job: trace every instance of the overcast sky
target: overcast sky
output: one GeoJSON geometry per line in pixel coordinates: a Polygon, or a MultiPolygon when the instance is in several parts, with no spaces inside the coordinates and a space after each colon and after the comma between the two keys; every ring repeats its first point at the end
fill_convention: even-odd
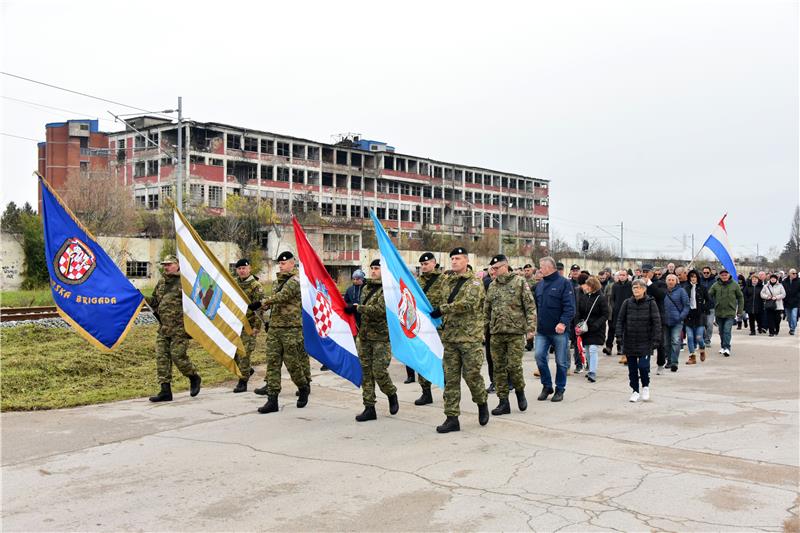
{"type": "MultiPolygon", "coordinates": [[[[390,143],[403,153],[551,179],[551,228],[573,244],[579,232],[595,238],[606,235],[596,227],[625,223],[626,255],[681,254],[683,235],[694,234],[698,248],[723,213],[728,212],[727,227],[735,253],[752,255],[781,249],[788,239],[791,218],[798,199],[798,1],[743,1],[429,2],[139,2],[6,0],[2,2],[2,70],[154,111],[174,107],[178,94],[184,97],[185,116],[201,121],[216,121],[328,142],[334,133],[355,132],[390,143]]],[[[36,144],[10,135],[42,140],[45,122],[98,116],[105,131],[120,129],[107,113],[132,110],[2,76],[2,203],[35,201],[36,144]]]]}

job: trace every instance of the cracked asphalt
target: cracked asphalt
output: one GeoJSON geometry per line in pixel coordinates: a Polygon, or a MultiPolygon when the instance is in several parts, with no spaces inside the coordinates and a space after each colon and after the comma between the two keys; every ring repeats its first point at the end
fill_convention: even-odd
{"type": "MultiPolygon", "coordinates": [[[[652,402],[629,404],[626,370],[614,357],[601,357],[597,383],[591,384],[581,375],[570,375],[563,403],[536,402],[540,386],[533,376],[532,353],[524,356],[530,408],[521,414],[512,395],[512,412],[480,427],[466,387],[462,396],[461,432],[440,436],[434,427],[443,421],[441,391],[434,390],[434,405],[414,407],[419,386],[402,384],[405,369],[394,360],[391,370],[402,402],[399,414],[390,417],[386,398],[379,393],[378,421],[359,424],[352,419],[361,410],[360,391],[314,363],[312,394],[307,408],[295,408],[292,385],[285,371],[280,413],[259,416],[255,409],[266,400],[251,393],[233,395],[230,387],[206,389],[195,399],[182,392],[172,403],[153,404],[143,399],[66,410],[2,414],[2,531],[222,531],[245,530],[318,531],[396,531],[449,530],[516,531],[797,531],[799,471],[798,377],[800,350],[797,337],[752,337],[735,330],[732,358],[719,356],[716,336],[706,362],[661,376],[652,375],[652,402]]],[[[263,378],[263,367],[251,382],[251,391],[263,378]]]]}

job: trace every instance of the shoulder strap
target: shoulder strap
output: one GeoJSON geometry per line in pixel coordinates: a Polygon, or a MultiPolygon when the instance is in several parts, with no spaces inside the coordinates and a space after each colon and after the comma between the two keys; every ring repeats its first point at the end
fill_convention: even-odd
{"type": "Polygon", "coordinates": [[[369,300],[381,287],[379,286],[375,286],[371,291],[366,294],[363,301],[360,305],[366,305],[369,300]]]}
{"type": "Polygon", "coordinates": [[[276,294],[280,292],[286,283],[289,281],[293,278],[293,276],[286,279],[279,284],[277,289],[276,290],[276,294]]]}
{"type": "Polygon", "coordinates": [[[448,298],[447,303],[453,303],[462,286],[466,282],[468,278],[464,277],[460,277],[457,281],[448,298]]]}
{"type": "Polygon", "coordinates": [[[598,292],[594,302],[592,304],[586,318],[587,322],[590,317],[592,312],[595,305],[599,299],[600,294],[598,292]]]}
{"type": "MultiPolygon", "coordinates": [[[[674,299],[671,297],[671,293],[667,292],[666,291],[666,295],[677,309],[678,306],[674,299]]],[[[681,313],[684,307],[682,304],[680,307],[680,311],[681,313]]]]}
{"type": "Polygon", "coordinates": [[[428,291],[437,280],[441,274],[433,274],[426,282],[423,288],[423,292],[427,295],[428,291]]]}

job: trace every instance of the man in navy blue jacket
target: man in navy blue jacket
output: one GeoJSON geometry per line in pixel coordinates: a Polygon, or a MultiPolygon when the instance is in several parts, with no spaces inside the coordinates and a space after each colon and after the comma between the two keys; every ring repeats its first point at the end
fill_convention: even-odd
{"type": "Polygon", "coordinates": [[[566,384],[569,365],[569,334],[567,330],[575,314],[575,300],[572,283],[557,272],[555,260],[550,256],[540,259],[540,267],[544,277],[535,287],[535,297],[538,315],[535,348],[536,361],[541,377],[543,388],[537,400],[544,401],[554,392],[551,401],[558,402],[562,400],[566,384]],[[557,369],[555,387],[555,392],[548,364],[548,351],[551,345],[554,346],[557,369]]]}

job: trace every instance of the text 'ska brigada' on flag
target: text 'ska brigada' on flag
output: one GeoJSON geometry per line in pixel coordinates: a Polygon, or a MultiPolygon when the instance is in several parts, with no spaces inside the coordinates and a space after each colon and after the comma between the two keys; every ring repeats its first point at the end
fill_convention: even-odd
{"type": "Polygon", "coordinates": [[[728,270],[731,275],[732,279],[736,280],[738,276],[734,263],[732,251],[729,244],[727,231],[725,225],[726,213],[719,222],[705,242],[704,246],[713,252],[722,265],[728,270]]]}
{"type": "Polygon", "coordinates": [[[381,253],[381,272],[387,320],[393,356],[439,387],[444,388],[443,357],[443,347],[436,327],[441,323],[440,319],[432,319],[429,314],[433,309],[424,292],[401,258],[373,211],[370,211],[381,253]]]}
{"type": "Polygon", "coordinates": [[[300,224],[293,217],[293,224],[299,260],[299,274],[302,298],[302,320],[305,351],[337,374],[359,387],[362,382],[362,372],[354,340],[357,331],[354,317],[344,312],[345,302],[323,264],[310,244],[300,224]]]}
{"type": "Polygon", "coordinates": [[[246,353],[241,338],[242,331],[253,334],[246,316],[249,300],[228,271],[217,259],[182,214],[173,205],[178,258],[179,262],[183,295],[184,326],[187,332],[223,366],[238,376],[242,377],[234,358],[238,350],[242,354],[246,353]]]}
{"type": "Polygon", "coordinates": [[[49,273],[52,296],[60,316],[94,346],[103,351],[111,351],[123,341],[140,310],[144,299],[141,293],[134,287],[87,229],[83,227],[48,184],[39,176],[43,210],[42,214],[46,262],[49,273]]]}

